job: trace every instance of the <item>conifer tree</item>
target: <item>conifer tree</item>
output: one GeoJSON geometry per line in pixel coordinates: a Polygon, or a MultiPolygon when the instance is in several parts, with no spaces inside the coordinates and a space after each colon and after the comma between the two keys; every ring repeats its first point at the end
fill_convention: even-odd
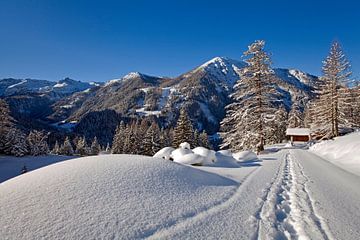
{"type": "Polygon", "coordinates": [[[288,122],[287,124],[289,128],[299,128],[304,127],[304,123],[303,114],[299,105],[297,102],[294,102],[292,105],[291,109],[289,113],[289,117],[287,121],[288,122]]]}
{"type": "Polygon", "coordinates": [[[60,149],[61,154],[64,155],[72,156],[74,153],[74,151],[72,145],[68,136],[65,139],[63,144],[60,149]]]}
{"type": "Polygon", "coordinates": [[[233,102],[226,107],[227,112],[225,117],[221,124],[221,134],[223,141],[221,148],[225,149],[230,148],[234,150],[253,149],[258,152],[263,150],[265,144],[274,143],[269,139],[267,139],[268,133],[273,131],[274,122],[279,121],[279,116],[275,115],[278,108],[275,104],[278,100],[278,94],[273,83],[275,76],[270,66],[271,62],[269,55],[264,51],[265,41],[255,41],[244,54],[248,65],[239,71],[240,77],[234,87],[234,92],[231,96],[233,102]]]}
{"type": "Polygon", "coordinates": [[[112,150],[111,150],[113,154],[119,154],[124,153],[124,149],[126,129],[125,125],[123,121],[122,120],[116,129],[115,134],[113,140],[112,146],[112,150]]]}
{"type": "Polygon", "coordinates": [[[142,154],[152,156],[158,151],[161,149],[160,144],[160,131],[158,125],[154,122],[149,128],[146,133],[144,137],[143,146],[143,150],[142,154]]]}
{"type": "Polygon", "coordinates": [[[348,121],[347,116],[346,100],[348,97],[345,90],[343,93],[340,89],[345,87],[349,87],[351,73],[350,69],[350,65],[338,42],[334,42],[330,50],[329,54],[323,62],[323,75],[317,87],[318,91],[318,99],[316,99],[312,105],[313,109],[312,112],[313,112],[311,128],[312,132],[324,138],[330,138],[338,136],[340,127],[345,127],[348,121]]]}
{"type": "Polygon", "coordinates": [[[80,138],[82,137],[80,137],[77,141],[76,146],[76,151],[75,149],[76,154],[79,154],[81,156],[86,156],[88,154],[87,150],[87,146],[85,137],[80,138]]]}
{"type": "Polygon", "coordinates": [[[0,153],[4,153],[5,151],[6,136],[13,127],[13,120],[10,115],[10,112],[9,107],[5,100],[0,99],[0,153]]]}
{"type": "Polygon", "coordinates": [[[32,130],[29,134],[27,138],[28,145],[29,149],[29,153],[34,156],[43,155],[44,155],[48,154],[49,150],[49,148],[47,142],[48,135],[43,132],[35,130],[32,130]]]}
{"type": "Polygon", "coordinates": [[[202,143],[200,138],[200,134],[198,130],[196,128],[194,131],[193,137],[194,135],[193,139],[193,143],[194,147],[202,146],[202,143]]]}
{"type": "Polygon", "coordinates": [[[210,149],[211,148],[210,145],[209,141],[208,136],[205,130],[203,130],[200,135],[199,138],[200,143],[199,145],[206,148],[210,149]]]}
{"type": "Polygon", "coordinates": [[[57,140],[56,140],[55,144],[51,152],[52,154],[59,155],[60,153],[60,147],[57,140]]]}
{"type": "Polygon", "coordinates": [[[13,155],[19,157],[23,156],[27,154],[28,154],[28,146],[26,140],[26,136],[19,130],[15,128],[11,128],[9,132],[7,134],[5,138],[5,149],[4,149],[6,154],[13,155]]]}
{"type": "Polygon", "coordinates": [[[95,136],[92,142],[91,147],[91,155],[98,155],[100,153],[101,149],[101,148],[100,144],[99,144],[96,136],[95,136]]]}
{"type": "Polygon", "coordinates": [[[179,147],[179,145],[183,142],[188,142],[193,148],[194,146],[194,137],[193,133],[194,133],[193,127],[191,121],[188,116],[185,110],[186,109],[182,109],[175,128],[174,127],[173,136],[173,146],[175,147],[179,147]]]}

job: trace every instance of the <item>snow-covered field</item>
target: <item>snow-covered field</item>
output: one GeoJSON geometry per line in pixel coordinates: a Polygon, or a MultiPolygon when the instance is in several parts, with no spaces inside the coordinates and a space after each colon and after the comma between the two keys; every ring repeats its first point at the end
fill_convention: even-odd
{"type": "MultiPolygon", "coordinates": [[[[228,156],[229,152],[214,153],[220,162],[197,167],[189,166],[163,159],[132,155],[105,155],[75,159],[54,164],[11,179],[0,184],[0,236],[4,239],[148,239],[357,239],[360,235],[360,177],[346,171],[316,155],[311,151],[293,148],[278,147],[269,148],[269,154],[260,155],[259,160],[238,162],[228,156]]],[[[201,154],[205,155],[205,151],[201,149],[189,154],[201,154]]],[[[243,160],[244,156],[249,154],[242,153],[235,155],[243,160]]]]}
{"type": "Polygon", "coordinates": [[[41,156],[33,157],[35,156],[16,157],[10,156],[0,155],[0,183],[16,176],[20,175],[23,167],[25,165],[28,171],[36,169],[55,163],[71,159],[77,157],[73,156],[63,156],[55,155],[41,156]]]}
{"type": "Polygon", "coordinates": [[[338,166],[344,169],[360,176],[360,132],[354,132],[356,133],[349,134],[344,136],[338,137],[333,140],[323,141],[314,145],[309,150],[317,154],[325,159],[338,166]]]}

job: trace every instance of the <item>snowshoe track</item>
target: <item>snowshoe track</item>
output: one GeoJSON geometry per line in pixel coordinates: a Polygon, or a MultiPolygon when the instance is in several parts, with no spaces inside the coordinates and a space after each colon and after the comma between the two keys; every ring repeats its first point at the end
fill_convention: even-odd
{"type": "Polygon", "coordinates": [[[254,215],[258,220],[258,230],[253,239],[314,239],[324,239],[329,240],[333,239],[329,230],[324,221],[316,212],[314,208],[314,203],[309,193],[307,185],[309,179],[304,173],[300,164],[296,159],[291,156],[291,151],[285,157],[275,178],[270,187],[266,189],[266,193],[263,199],[264,201],[260,207],[259,211],[254,215]]]}

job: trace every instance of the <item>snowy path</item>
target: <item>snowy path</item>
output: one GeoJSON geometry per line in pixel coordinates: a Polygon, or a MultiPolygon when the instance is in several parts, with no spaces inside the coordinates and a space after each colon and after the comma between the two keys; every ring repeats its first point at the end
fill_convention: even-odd
{"type": "Polygon", "coordinates": [[[227,200],[200,213],[154,233],[149,239],[180,239],[188,237],[202,239],[328,239],[357,239],[360,235],[360,183],[360,178],[342,170],[307,151],[295,150],[283,150],[275,154],[263,156],[263,166],[250,173],[240,185],[235,193],[227,200]]]}

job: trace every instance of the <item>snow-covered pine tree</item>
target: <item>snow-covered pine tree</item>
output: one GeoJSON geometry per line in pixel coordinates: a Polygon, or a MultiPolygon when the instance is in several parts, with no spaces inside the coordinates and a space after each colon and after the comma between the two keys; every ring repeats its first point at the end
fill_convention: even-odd
{"type": "Polygon", "coordinates": [[[87,150],[87,146],[85,137],[82,137],[78,138],[76,145],[76,148],[75,153],[80,155],[81,156],[86,156],[88,154],[87,150]]]}
{"type": "Polygon", "coordinates": [[[198,145],[209,149],[211,148],[209,141],[208,136],[205,130],[203,130],[199,136],[199,142],[201,143],[198,145]]]}
{"type": "Polygon", "coordinates": [[[126,127],[123,121],[122,120],[118,126],[117,126],[113,140],[111,152],[114,154],[119,154],[124,153],[124,145],[126,137],[125,135],[126,133],[126,127]]]}
{"type": "Polygon", "coordinates": [[[171,146],[170,129],[163,129],[163,127],[160,131],[160,148],[162,148],[166,147],[171,146]]]}
{"type": "Polygon", "coordinates": [[[24,156],[24,155],[28,154],[28,145],[26,139],[26,135],[24,134],[19,130],[15,128],[11,128],[9,132],[7,134],[5,138],[6,143],[5,144],[5,153],[10,155],[14,155],[18,157],[24,156]]]}
{"type": "Polygon", "coordinates": [[[60,153],[60,147],[58,141],[56,140],[55,144],[51,152],[52,154],[59,155],[60,153]]]}
{"type": "Polygon", "coordinates": [[[319,137],[328,138],[339,136],[339,128],[346,127],[347,117],[346,112],[342,112],[348,108],[343,107],[346,103],[346,95],[341,94],[340,87],[349,87],[351,73],[349,61],[346,58],[338,42],[334,42],[331,47],[329,54],[323,62],[323,69],[322,67],[323,75],[317,88],[319,97],[314,102],[311,107],[314,107],[311,127],[312,132],[319,137]]]}
{"type": "Polygon", "coordinates": [[[202,146],[201,145],[200,134],[198,130],[196,128],[194,131],[193,137],[193,141],[194,147],[202,146]]]}
{"type": "Polygon", "coordinates": [[[287,122],[287,126],[290,128],[299,128],[304,127],[304,123],[303,114],[299,105],[297,101],[294,101],[294,102],[292,105],[287,122]]]}
{"type": "Polygon", "coordinates": [[[100,153],[101,149],[101,148],[100,144],[99,144],[96,136],[95,136],[92,142],[91,147],[91,155],[98,155],[100,153]]]}
{"type": "Polygon", "coordinates": [[[149,128],[148,121],[147,123],[146,119],[142,119],[144,120],[141,120],[140,125],[138,121],[137,122],[135,130],[134,139],[134,143],[137,147],[134,149],[134,153],[137,154],[145,154],[143,153],[147,151],[144,148],[144,138],[149,128]]]}
{"type": "Polygon", "coordinates": [[[13,127],[13,122],[12,124],[13,119],[11,118],[10,113],[9,107],[5,100],[0,99],[0,153],[4,153],[5,151],[5,149],[6,137],[8,133],[13,127]]]}
{"type": "Polygon", "coordinates": [[[248,50],[244,52],[244,56],[248,65],[239,71],[240,78],[234,86],[234,93],[230,95],[234,101],[226,107],[227,112],[225,117],[221,124],[221,136],[223,140],[221,147],[223,150],[229,148],[235,150],[254,149],[258,152],[263,150],[265,143],[270,144],[274,142],[267,138],[269,132],[279,133],[279,131],[273,131],[274,122],[278,122],[281,117],[276,115],[276,112],[279,107],[275,105],[279,98],[273,82],[275,76],[270,66],[271,62],[269,55],[264,51],[265,41],[259,40],[249,46],[248,50]]]}
{"type": "Polygon", "coordinates": [[[65,139],[63,144],[60,149],[60,153],[63,155],[65,155],[72,156],[74,153],[73,147],[68,136],[65,139]]]}
{"type": "Polygon", "coordinates": [[[161,149],[160,142],[160,130],[158,126],[154,121],[151,126],[148,129],[144,137],[143,144],[143,149],[142,154],[145,155],[153,156],[155,153],[161,149]]]}
{"type": "Polygon", "coordinates": [[[181,109],[179,118],[173,132],[173,146],[175,147],[179,147],[179,145],[183,142],[187,142],[192,146],[190,147],[194,147],[194,137],[193,133],[194,133],[193,127],[191,121],[188,116],[185,110],[186,109],[181,109]]]}
{"type": "Polygon", "coordinates": [[[32,130],[29,134],[27,138],[28,145],[29,149],[29,153],[34,156],[45,155],[49,153],[49,149],[47,141],[48,135],[45,133],[40,131],[34,130],[32,130]]]}

